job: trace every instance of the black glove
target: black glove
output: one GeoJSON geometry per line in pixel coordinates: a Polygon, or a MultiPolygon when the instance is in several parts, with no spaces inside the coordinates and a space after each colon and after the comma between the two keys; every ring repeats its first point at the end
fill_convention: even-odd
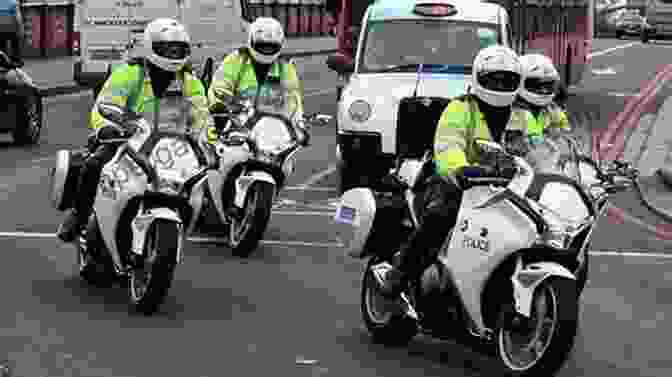
{"type": "Polygon", "coordinates": [[[517,172],[518,168],[516,164],[513,156],[506,154],[499,154],[496,160],[495,168],[498,176],[503,178],[510,179],[514,177],[517,172]]]}

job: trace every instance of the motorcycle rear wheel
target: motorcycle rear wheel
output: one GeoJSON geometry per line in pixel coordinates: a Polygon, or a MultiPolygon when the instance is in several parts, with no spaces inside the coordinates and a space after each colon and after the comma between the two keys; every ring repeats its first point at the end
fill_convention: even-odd
{"type": "Polygon", "coordinates": [[[542,376],[546,377],[551,376],[561,367],[573,347],[578,325],[578,302],[576,281],[562,278],[551,278],[541,283],[535,291],[533,299],[533,307],[530,325],[522,331],[529,330],[533,327],[534,333],[530,334],[524,334],[513,328],[510,318],[516,317],[502,310],[496,334],[496,345],[499,358],[509,375],[520,377],[542,376]],[[546,325],[550,325],[550,330],[542,342],[541,332],[546,325]],[[534,355],[531,359],[521,355],[524,351],[534,355]],[[550,318],[546,318],[545,314],[550,314],[550,318]],[[516,341],[521,341],[519,345],[515,345],[516,341]]]}
{"type": "Polygon", "coordinates": [[[156,220],[151,225],[146,245],[144,259],[144,267],[132,269],[130,278],[129,289],[130,304],[132,309],[143,314],[148,315],[155,313],[164,301],[173,280],[179,242],[180,232],[176,223],[163,220],[156,220]]]}

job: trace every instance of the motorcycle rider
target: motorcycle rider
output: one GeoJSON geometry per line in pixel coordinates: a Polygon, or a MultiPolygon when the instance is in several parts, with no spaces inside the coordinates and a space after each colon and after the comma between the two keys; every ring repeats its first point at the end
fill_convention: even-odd
{"type": "Polygon", "coordinates": [[[161,124],[174,122],[177,126],[185,123],[176,118],[185,119],[187,126],[192,128],[190,137],[196,138],[194,131],[201,131],[207,126],[208,114],[207,100],[203,84],[193,76],[187,62],[191,53],[190,38],[184,26],[174,19],[160,18],[149,23],[144,30],[144,57],[135,58],[115,69],[105,83],[92,109],[89,125],[95,132],[89,137],[88,148],[90,152],[80,172],[77,199],[74,210],[68,215],[59,229],[58,236],[63,242],[72,242],[87,222],[92,209],[102,168],[114,155],[117,148],[112,144],[101,144],[100,141],[123,136],[124,130],[111,125],[104,120],[97,109],[97,103],[113,103],[137,113],[142,113],[144,118],[151,123],[161,124]],[[176,80],[182,84],[182,97],[166,96],[167,89],[176,80]],[[178,110],[173,112],[174,101],[186,101],[190,106],[175,106],[178,110]],[[160,113],[159,108],[171,109],[167,112],[160,113]]]}
{"type": "Polygon", "coordinates": [[[560,76],[551,59],[541,54],[528,54],[520,57],[523,79],[517,100],[514,105],[516,114],[520,117],[520,121],[526,124],[527,134],[532,142],[543,137],[545,129],[553,129],[570,130],[567,113],[553,101],[560,88],[560,76]]]}
{"type": "Polygon", "coordinates": [[[480,156],[473,143],[477,139],[500,141],[507,126],[511,122],[512,106],[521,84],[522,68],[515,50],[499,45],[495,45],[480,50],[473,62],[471,89],[466,94],[451,101],[442,114],[435,133],[434,150],[435,174],[429,180],[424,199],[424,209],[420,226],[413,232],[392,263],[393,267],[389,269],[372,269],[382,294],[392,296],[399,294],[409,282],[417,278],[432,260],[428,254],[435,252],[440,248],[448,233],[455,225],[464,187],[463,177],[478,177],[495,176],[511,178],[516,171],[512,159],[494,159],[489,156],[480,156]]]}
{"type": "MultiPolygon", "coordinates": [[[[226,56],[215,73],[213,81],[208,91],[208,97],[211,113],[218,113],[225,110],[228,102],[234,98],[251,99],[257,102],[259,109],[269,112],[278,113],[289,112],[288,116],[293,114],[291,121],[297,131],[298,142],[305,147],[308,143],[309,137],[307,125],[303,118],[303,101],[302,86],[294,62],[281,60],[280,56],[285,40],[284,32],[281,24],[275,18],[259,17],[249,27],[248,45],[226,56]]],[[[209,138],[216,138],[216,135],[209,134],[209,138]]]]}

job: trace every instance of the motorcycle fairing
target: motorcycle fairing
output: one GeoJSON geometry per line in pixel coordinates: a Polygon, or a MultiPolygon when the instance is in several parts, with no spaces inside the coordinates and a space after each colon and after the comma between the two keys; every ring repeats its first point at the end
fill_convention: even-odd
{"type": "Polygon", "coordinates": [[[448,249],[443,249],[439,256],[441,262],[448,271],[469,315],[480,333],[486,332],[481,309],[481,295],[486,283],[495,269],[511,254],[511,250],[523,249],[533,244],[537,237],[537,224],[515,204],[508,200],[507,189],[497,191],[493,196],[487,187],[477,186],[464,191],[462,204],[457,217],[456,227],[448,244],[448,249]],[[484,204],[482,198],[487,195],[488,199],[484,204]]]}
{"type": "MultiPolygon", "coordinates": [[[[181,234],[183,224],[180,215],[174,210],[166,207],[152,208],[148,210],[145,210],[140,206],[136,215],[131,222],[132,236],[132,247],[131,251],[137,255],[142,256],[144,251],[147,237],[147,233],[153,223],[158,219],[168,220],[176,223],[181,234]]],[[[176,258],[176,263],[181,263],[182,259],[182,236],[179,240],[176,258]]]]}
{"type": "Polygon", "coordinates": [[[119,253],[116,237],[120,216],[131,198],[143,194],[148,184],[148,177],[125,153],[125,147],[121,146],[117,151],[114,157],[103,167],[94,204],[94,213],[100,229],[103,240],[112,257],[118,271],[123,271],[123,265],[119,253]],[[127,182],[122,182],[117,178],[122,178],[125,172],[127,182]]]}
{"type": "Polygon", "coordinates": [[[254,183],[259,181],[268,183],[272,185],[274,189],[274,198],[278,191],[276,190],[277,184],[273,176],[266,171],[258,170],[252,170],[236,178],[235,185],[234,205],[239,208],[243,208],[248,190],[254,183]]]}

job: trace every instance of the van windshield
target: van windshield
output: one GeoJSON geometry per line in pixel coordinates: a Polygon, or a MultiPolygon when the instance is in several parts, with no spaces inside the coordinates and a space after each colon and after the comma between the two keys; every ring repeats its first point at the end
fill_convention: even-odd
{"type": "Polygon", "coordinates": [[[438,71],[449,72],[451,67],[461,72],[470,70],[475,55],[480,49],[502,42],[496,24],[457,21],[435,20],[395,20],[391,21],[378,21],[370,22],[365,32],[363,49],[359,57],[359,73],[370,73],[390,71],[394,67],[401,67],[394,72],[414,72],[417,68],[417,64],[437,67],[438,71]]]}

